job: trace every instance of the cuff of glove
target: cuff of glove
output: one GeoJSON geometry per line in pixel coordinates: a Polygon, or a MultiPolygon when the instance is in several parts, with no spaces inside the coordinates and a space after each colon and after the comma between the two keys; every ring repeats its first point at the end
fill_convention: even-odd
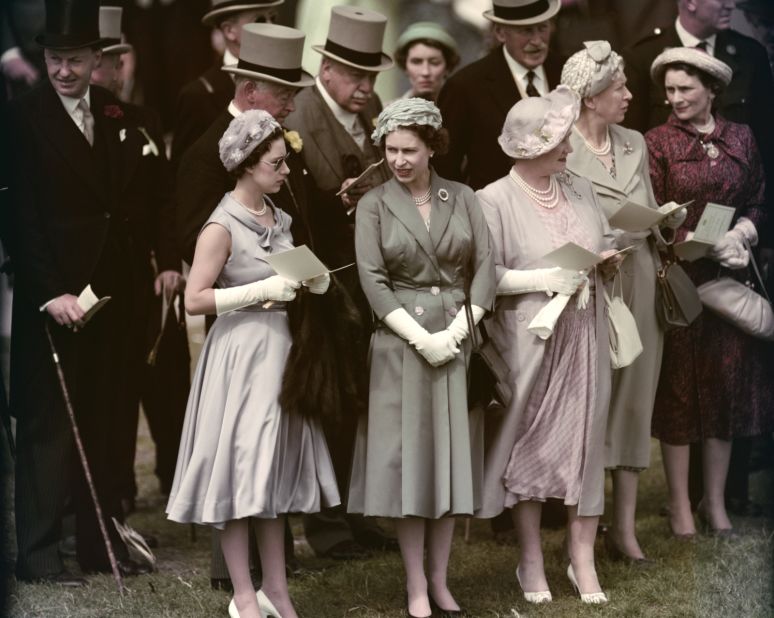
{"type": "Polygon", "coordinates": [[[758,243],[758,235],[756,227],[751,220],[745,217],[741,217],[737,222],[732,231],[740,234],[744,239],[748,241],[751,246],[756,246],[758,243]]]}

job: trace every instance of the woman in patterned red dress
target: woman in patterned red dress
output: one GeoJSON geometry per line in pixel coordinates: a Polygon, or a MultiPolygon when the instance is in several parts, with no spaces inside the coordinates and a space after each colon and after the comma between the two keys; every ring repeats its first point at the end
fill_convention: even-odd
{"type": "MultiPolygon", "coordinates": [[[[765,343],[741,332],[738,328],[706,310],[691,326],[668,332],[665,339],[664,354],[652,425],[652,435],[660,440],[669,492],[670,524],[673,534],[679,538],[691,537],[696,533],[688,493],[689,444],[702,441],[704,494],[697,510],[714,533],[729,534],[732,527],[725,508],[724,491],[733,438],[758,435],[773,429],[770,401],[774,395],[772,380],[765,375],[765,343]]],[[[750,257],[743,241],[756,245],[763,214],[764,175],[753,135],[747,126],[731,122],[712,112],[713,99],[731,79],[732,71],[726,64],[695,48],[673,48],[664,52],[652,62],[651,73],[656,82],[664,85],[673,112],[666,123],[646,133],[653,189],[658,202],[695,200],[675,240],[684,240],[689,230],[694,229],[708,200],[736,208],[732,229],[715,245],[707,257],[684,265],[696,286],[715,278],[720,273],[745,281],[750,257]]]]}

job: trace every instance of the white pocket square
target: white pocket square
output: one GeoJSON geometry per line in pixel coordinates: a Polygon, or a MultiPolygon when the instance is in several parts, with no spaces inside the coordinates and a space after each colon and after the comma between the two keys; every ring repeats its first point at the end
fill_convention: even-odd
{"type": "Polygon", "coordinates": [[[119,132],[119,138],[120,142],[121,142],[125,141],[126,137],[126,129],[121,129],[119,132]]]}

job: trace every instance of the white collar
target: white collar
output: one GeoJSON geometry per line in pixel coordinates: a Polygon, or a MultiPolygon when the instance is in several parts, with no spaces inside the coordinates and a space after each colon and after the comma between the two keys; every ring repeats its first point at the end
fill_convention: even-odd
{"type": "Polygon", "coordinates": [[[548,87],[543,64],[533,69],[525,67],[510,55],[504,44],[502,47],[505,59],[510,71],[513,76],[522,95],[526,97],[527,74],[531,69],[534,74],[533,83],[540,93],[548,92],[548,87]]]}
{"type": "Polygon", "coordinates": [[[237,106],[233,100],[229,103],[228,108],[228,112],[235,118],[241,115],[242,111],[237,106]]]}
{"type": "Polygon", "coordinates": [[[315,79],[317,87],[323,99],[339,123],[343,125],[347,130],[353,127],[357,118],[357,114],[345,109],[336,102],[329,94],[318,76],[315,79]]]}
{"type": "Polygon", "coordinates": [[[235,56],[227,49],[225,49],[223,60],[223,66],[227,66],[234,65],[238,64],[239,59],[235,56]]]}
{"type": "Polygon", "coordinates": [[[87,87],[86,92],[83,97],[77,98],[70,97],[62,95],[57,92],[57,95],[60,99],[68,114],[72,116],[75,112],[78,106],[79,102],[84,98],[90,110],[91,110],[90,93],[90,88],[87,87]]]}
{"type": "Polygon", "coordinates": [[[698,38],[686,30],[682,24],[681,24],[679,16],[676,20],[675,25],[678,36],[684,47],[696,47],[700,42],[704,41],[708,44],[706,50],[710,55],[714,55],[715,45],[717,35],[713,34],[704,39],[698,38]]]}

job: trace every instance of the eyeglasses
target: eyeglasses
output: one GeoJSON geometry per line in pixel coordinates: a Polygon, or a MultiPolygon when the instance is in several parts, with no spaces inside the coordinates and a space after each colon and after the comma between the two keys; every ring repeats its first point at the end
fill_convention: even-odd
{"type": "Polygon", "coordinates": [[[259,162],[272,166],[274,171],[277,172],[281,169],[282,166],[287,160],[290,156],[290,151],[286,155],[273,161],[262,160],[259,162]]]}

